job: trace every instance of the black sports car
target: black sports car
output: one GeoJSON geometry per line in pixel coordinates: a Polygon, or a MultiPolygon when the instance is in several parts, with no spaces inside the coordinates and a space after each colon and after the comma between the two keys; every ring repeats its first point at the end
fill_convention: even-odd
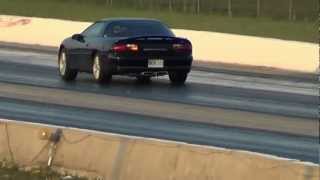
{"type": "Polygon", "coordinates": [[[192,54],[192,46],[189,40],[182,38],[177,38],[169,28],[158,20],[146,19],[130,19],[119,18],[115,19],[108,19],[97,21],[80,34],[76,34],[71,37],[64,40],[59,49],[58,63],[59,67],[59,73],[63,80],[68,81],[74,80],[79,72],[84,72],[93,73],[94,80],[100,83],[108,82],[112,79],[112,75],[127,75],[136,77],[141,81],[149,81],[151,77],[156,76],[168,75],[173,84],[184,84],[191,69],[193,59],[192,54]]]}

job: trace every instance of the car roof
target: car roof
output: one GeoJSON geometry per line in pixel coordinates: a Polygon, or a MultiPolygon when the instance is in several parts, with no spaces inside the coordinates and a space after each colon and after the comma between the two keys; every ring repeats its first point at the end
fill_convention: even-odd
{"type": "Polygon", "coordinates": [[[152,21],[161,22],[160,20],[149,18],[132,18],[121,17],[117,18],[108,18],[102,19],[96,22],[107,22],[122,21],[152,21]]]}

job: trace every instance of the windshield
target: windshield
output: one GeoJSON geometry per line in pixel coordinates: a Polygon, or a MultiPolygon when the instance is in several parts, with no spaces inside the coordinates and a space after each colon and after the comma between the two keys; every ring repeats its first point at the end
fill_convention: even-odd
{"type": "Polygon", "coordinates": [[[108,37],[122,37],[141,36],[174,36],[174,35],[170,29],[169,29],[164,25],[157,21],[143,20],[130,20],[128,21],[119,21],[110,23],[107,28],[106,33],[108,37]]]}

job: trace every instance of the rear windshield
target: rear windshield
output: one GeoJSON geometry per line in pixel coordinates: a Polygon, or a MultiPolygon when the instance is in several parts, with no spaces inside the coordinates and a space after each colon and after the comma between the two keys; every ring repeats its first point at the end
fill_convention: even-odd
{"type": "Polygon", "coordinates": [[[106,33],[108,37],[123,37],[142,36],[174,36],[174,35],[171,30],[161,23],[157,21],[139,20],[130,20],[128,21],[121,21],[113,22],[109,24],[106,30],[106,33]]]}

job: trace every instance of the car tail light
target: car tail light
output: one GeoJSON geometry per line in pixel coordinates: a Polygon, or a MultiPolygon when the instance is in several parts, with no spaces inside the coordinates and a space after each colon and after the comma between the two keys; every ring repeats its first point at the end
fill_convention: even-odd
{"type": "Polygon", "coordinates": [[[112,51],[119,53],[123,52],[134,51],[134,52],[139,50],[139,48],[137,44],[116,44],[112,47],[112,51]]]}
{"type": "Polygon", "coordinates": [[[173,47],[174,50],[178,52],[190,52],[192,51],[192,47],[191,43],[187,42],[180,42],[178,43],[174,43],[172,47],[173,47]]]}

